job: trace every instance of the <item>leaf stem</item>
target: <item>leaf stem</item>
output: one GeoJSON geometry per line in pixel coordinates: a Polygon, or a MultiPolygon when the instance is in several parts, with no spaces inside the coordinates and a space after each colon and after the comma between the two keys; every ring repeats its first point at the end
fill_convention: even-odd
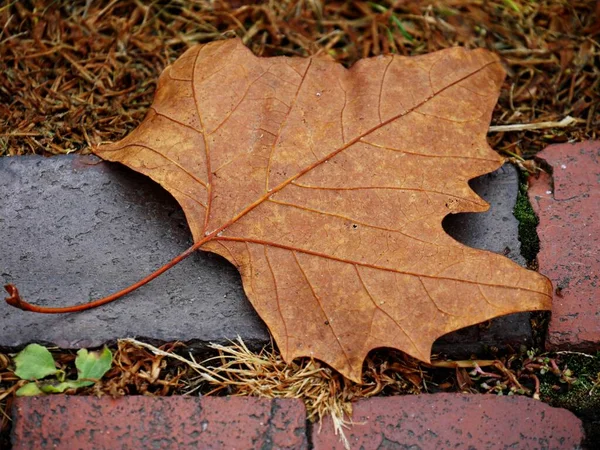
{"type": "Polygon", "coordinates": [[[114,301],[148,283],[192,254],[204,244],[214,237],[214,233],[206,236],[179,255],[149,275],[135,283],[117,292],[97,300],[82,304],[64,307],[48,307],[33,305],[22,299],[16,286],[9,284],[3,286],[10,296],[5,298],[6,302],[10,305],[24,311],[49,314],[57,314],[83,311],[98,307],[114,301]]]}

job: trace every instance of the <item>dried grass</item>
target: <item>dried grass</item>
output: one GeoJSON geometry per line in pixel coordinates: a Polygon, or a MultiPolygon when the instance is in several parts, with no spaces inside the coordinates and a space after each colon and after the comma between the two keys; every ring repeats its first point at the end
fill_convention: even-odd
{"type": "Polygon", "coordinates": [[[352,401],[361,398],[366,398],[385,392],[389,395],[420,393],[423,389],[423,375],[416,360],[402,356],[392,363],[369,359],[364,375],[364,384],[360,385],[346,379],[322,363],[312,359],[303,359],[286,364],[277,352],[265,348],[258,353],[252,352],[239,337],[236,342],[232,342],[228,345],[211,344],[210,348],[217,352],[217,355],[198,363],[191,354],[186,358],[182,356],[164,351],[145,343],[132,339],[120,340],[119,345],[126,343],[134,347],[145,349],[161,357],[168,357],[186,365],[197,373],[182,394],[189,395],[199,390],[205,395],[225,394],[235,396],[251,396],[267,398],[292,398],[301,399],[307,408],[307,419],[321,423],[323,418],[330,417],[335,431],[348,449],[349,445],[344,433],[344,428],[350,424],[349,418],[352,414],[352,401]]]}
{"type": "MultiPolygon", "coordinates": [[[[377,395],[386,396],[442,392],[489,393],[508,395],[525,395],[552,402],[548,392],[569,392],[573,386],[589,386],[591,396],[600,384],[600,375],[578,368],[576,358],[587,360],[593,365],[600,365],[600,357],[574,352],[561,352],[553,354],[537,354],[533,351],[511,354],[491,360],[434,361],[433,365],[427,365],[389,348],[370,353],[363,368],[363,384],[357,384],[344,378],[322,362],[305,358],[286,363],[272,345],[257,352],[251,351],[240,338],[227,345],[214,344],[210,346],[210,356],[198,363],[199,354],[192,354],[182,342],[168,343],[158,347],[135,339],[121,339],[113,349],[113,367],[101,380],[91,387],[80,390],[76,394],[119,397],[126,395],[166,396],[173,395],[222,395],[301,399],[306,406],[308,419],[321,424],[323,419],[330,418],[326,426],[333,426],[341,441],[345,441],[344,430],[351,422],[352,405],[355,401],[377,395]]],[[[13,373],[14,364],[11,356],[0,354],[0,447],[10,426],[9,411],[16,391],[23,383],[13,373]]],[[[59,368],[70,378],[76,377],[74,365],[75,354],[70,351],[51,349],[59,368]]]]}
{"type": "Polygon", "coordinates": [[[84,153],[90,144],[119,139],[140,123],[150,105],[159,73],[190,45],[238,35],[258,56],[327,54],[348,67],[360,58],[387,53],[417,55],[456,45],[488,48],[501,56],[508,75],[493,121],[494,126],[559,121],[569,115],[577,120],[565,128],[504,130],[490,134],[490,143],[498,149],[529,157],[549,143],[598,138],[599,123],[598,104],[600,97],[600,21],[597,3],[587,0],[551,0],[535,2],[520,0],[385,1],[381,2],[300,0],[262,2],[189,0],[142,2],[138,0],[91,1],[35,0],[10,2],[0,7],[0,155],[84,153]]]}

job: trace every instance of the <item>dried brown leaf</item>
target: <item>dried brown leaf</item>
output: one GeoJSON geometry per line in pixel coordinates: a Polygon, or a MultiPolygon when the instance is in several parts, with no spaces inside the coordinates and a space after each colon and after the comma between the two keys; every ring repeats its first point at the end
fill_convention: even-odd
{"type": "Polygon", "coordinates": [[[466,247],[447,236],[440,223],[448,213],[486,211],[489,206],[468,187],[468,180],[498,168],[503,161],[486,143],[486,133],[504,75],[499,59],[488,51],[454,48],[418,57],[387,56],[361,60],[349,70],[325,57],[299,58],[257,58],[237,39],[193,47],[162,73],[154,102],[144,122],[122,141],[95,149],[103,159],[121,162],[157,181],[178,200],[185,212],[195,241],[203,250],[221,254],[239,269],[247,296],[270,329],[286,361],[305,355],[323,360],[349,378],[360,382],[363,361],[369,350],[391,346],[429,363],[432,343],[443,334],[508,313],[550,308],[551,286],[545,277],[520,267],[502,256],[466,247]]]}

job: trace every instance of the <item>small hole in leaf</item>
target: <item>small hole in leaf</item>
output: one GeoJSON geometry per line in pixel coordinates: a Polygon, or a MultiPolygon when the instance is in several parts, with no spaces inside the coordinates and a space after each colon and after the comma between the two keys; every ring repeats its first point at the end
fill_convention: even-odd
{"type": "Polygon", "coordinates": [[[358,227],[358,225],[357,224],[353,224],[352,227],[353,229],[357,229],[358,227]]]}

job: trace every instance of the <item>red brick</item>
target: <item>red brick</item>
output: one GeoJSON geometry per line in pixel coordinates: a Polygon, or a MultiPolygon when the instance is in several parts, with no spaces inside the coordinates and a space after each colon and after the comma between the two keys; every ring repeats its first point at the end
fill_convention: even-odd
{"type": "Polygon", "coordinates": [[[307,449],[305,426],[305,408],[299,400],[278,399],[274,400],[233,397],[169,397],[155,398],[140,396],[129,396],[118,399],[75,396],[22,397],[16,401],[13,411],[13,449],[111,449],[189,449],[193,448],[212,449],[307,449]]]}
{"type": "MultiPolygon", "coordinates": [[[[539,401],[524,397],[501,397],[493,395],[446,394],[426,394],[417,396],[381,397],[357,402],[354,407],[353,419],[354,425],[344,431],[352,449],[407,449],[432,450],[453,448],[482,450],[507,448],[526,449],[572,449],[579,448],[584,436],[581,422],[569,411],[551,407],[539,401]]],[[[343,445],[333,431],[331,423],[328,419],[319,432],[319,427],[314,427],[312,438],[315,450],[344,449],[343,445]]]]}
{"type": "Polygon", "coordinates": [[[552,176],[544,175],[537,179],[531,179],[529,194],[532,205],[539,218],[538,234],[540,238],[539,271],[551,279],[555,288],[551,320],[547,340],[548,350],[568,349],[590,351],[600,350],[600,141],[590,141],[585,143],[567,144],[550,146],[537,155],[553,167],[552,176]]]}

